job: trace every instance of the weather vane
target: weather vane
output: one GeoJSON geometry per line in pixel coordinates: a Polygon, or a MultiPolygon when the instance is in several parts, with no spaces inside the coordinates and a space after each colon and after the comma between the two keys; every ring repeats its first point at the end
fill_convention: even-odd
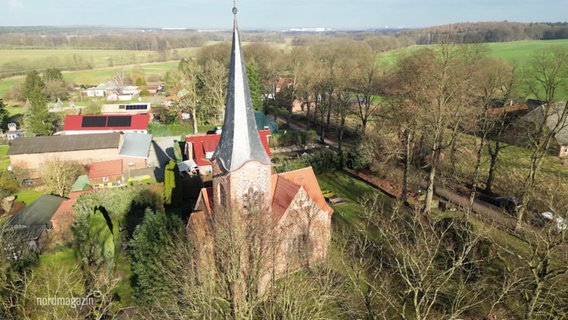
{"type": "Polygon", "coordinates": [[[234,15],[237,15],[238,10],[236,6],[236,0],[233,0],[233,4],[234,4],[232,11],[234,15]]]}

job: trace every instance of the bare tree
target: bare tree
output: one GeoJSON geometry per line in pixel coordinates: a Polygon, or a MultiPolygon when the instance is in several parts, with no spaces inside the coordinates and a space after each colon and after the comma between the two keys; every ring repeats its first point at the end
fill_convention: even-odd
{"type": "Polygon", "coordinates": [[[556,101],[561,94],[568,92],[568,50],[557,48],[552,50],[545,51],[534,56],[523,75],[524,85],[528,93],[536,97],[543,103],[537,110],[533,111],[535,115],[531,121],[533,125],[529,133],[531,153],[529,167],[521,192],[521,206],[517,213],[517,220],[516,229],[520,228],[529,204],[533,200],[534,189],[537,184],[542,162],[557,134],[568,126],[568,102],[560,103],[556,101]]]}
{"type": "MultiPolygon", "coordinates": [[[[472,226],[469,222],[455,218],[447,218],[436,221],[426,216],[419,218],[402,206],[394,206],[389,214],[375,199],[364,203],[369,210],[366,214],[367,226],[358,232],[376,236],[361,236],[364,249],[369,250],[364,256],[380,257],[380,259],[359,265],[366,270],[364,278],[359,278],[358,283],[368,288],[367,297],[380,300],[374,302],[375,307],[366,307],[368,316],[379,310],[384,310],[383,319],[396,316],[402,319],[420,319],[443,318],[456,319],[467,314],[484,315],[482,306],[491,302],[498,290],[492,289],[490,284],[495,281],[489,273],[484,274],[485,279],[478,277],[478,269],[484,267],[489,257],[483,248],[487,243],[485,232],[474,232],[472,226]],[[369,277],[378,271],[384,276],[379,279],[369,277]]],[[[378,318],[380,313],[367,318],[378,318]]]]}
{"type": "Polygon", "coordinates": [[[69,194],[72,185],[81,173],[82,173],[86,170],[78,163],[73,161],[66,161],[54,159],[45,163],[41,170],[41,177],[50,193],[63,197],[67,196],[69,194]]]}
{"type": "MultiPolygon", "coordinates": [[[[467,215],[472,211],[480,181],[481,168],[484,149],[491,133],[499,130],[498,126],[503,126],[505,118],[507,114],[507,99],[510,94],[510,90],[513,79],[513,69],[500,60],[489,59],[487,57],[481,65],[480,72],[477,73],[478,78],[475,84],[480,92],[481,98],[479,102],[480,106],[475,108],[473,115],[477,120],[474,123],[474,127],[470,129],[473,133],[475,138],[475,162],[473,169],[471,189],[469,199],[469,205],[465,213],[467,215]],[[504,102],[498,108],[494,108],[494,101],[501,98],[504,102]]],[[[496,162],[496,159],[491,162],[496,162]]]]}

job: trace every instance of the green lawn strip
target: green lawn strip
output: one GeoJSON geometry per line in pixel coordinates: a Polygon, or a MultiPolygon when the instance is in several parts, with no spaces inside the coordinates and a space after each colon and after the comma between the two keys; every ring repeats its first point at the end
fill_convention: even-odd
{"type": "Polygon", "coordinates": [[[16,193],[16,197],[17,195],[16,201],[20,201],[25,203],[27,205],[31,204],[34,201],[41,197],[44,193],[33,189],[23,189],[16,193]]]}
{"type": "Polygon", "coordinates": [[[381,193],[375,188],[362,181],[359,180],[342,171],[335,171],[321,174],[317,176],[321,188],[330,192],[346,200],[346,202],[332,206],[334,209],[334,219],[339,219],[354,224],[362,223],[361,218],[365,211],[362,201],[378,196],[385,204],[393,200],[381,193]]]}
{"type": "Polygon", "coordinates": [[[8,149],[9,151],[9,146],[7,145],[0,145],[0,171],[7,169],[10,164],[10,160],[8,156],[7,155],[8,149]]]}

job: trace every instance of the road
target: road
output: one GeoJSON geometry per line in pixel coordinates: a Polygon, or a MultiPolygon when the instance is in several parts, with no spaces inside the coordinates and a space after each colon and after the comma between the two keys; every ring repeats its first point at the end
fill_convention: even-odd
{"type": "MultiPolygon", "coordinates": [[[[489,223],[497,225],[501,229],[513,234],[515,233],[516,218],[505,213],[504,210],[491,204],[476,198],[472,208],[474,217],[489,223]]],[[[464,210],[469,207],[469,198],[454,191],[440,186],[436,186],[435,191],[435,196],[449,203],[449,207],[455,207],[464,210]]],[[[392,190],[386,190],[382,187],[386,183],[379,181],[373,181],[377,179],[373,177],[363,177],[359,174],[357,174],[358,177],[370,184],[386,193],[390,194],[392,190]]],[[[289,128],[296,130],[305,130],[305,124],[292,121],[290,121],[289,128]]],[[[328,138],[325,138],[324,143],[332,147],[337,148],[337,142],[328,138]]],[[[277,122],[282,123],[286,122],[285,118],[278,117],[277,122]]],[[[344,143],[343,145],[347,147],[351,147],[344,143]]]]}

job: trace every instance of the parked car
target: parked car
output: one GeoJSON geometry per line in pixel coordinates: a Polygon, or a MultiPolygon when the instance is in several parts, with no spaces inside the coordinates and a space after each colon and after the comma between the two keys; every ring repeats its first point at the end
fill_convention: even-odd
{"type": "Polygon", "coordinates": [[[556,215],[551,212],[547,211],[548,212],[537,213],[531,217],[531,223],[536,226],[540,227],[544,227],[551,226],[551,230],[555,233],[560,233],[567,229],[568,225],[563,217],[556,215]]]}
{"type": "Polygon", "coordinates": [[[521,201],[519,198],[512,196],[505,196],[503,197],[496,197],[494,200],[494,204],[498,206],[503,209],[510,214],[512,214],[516,215],[516,213],[520,210],[521,206],[521,201]]]}

